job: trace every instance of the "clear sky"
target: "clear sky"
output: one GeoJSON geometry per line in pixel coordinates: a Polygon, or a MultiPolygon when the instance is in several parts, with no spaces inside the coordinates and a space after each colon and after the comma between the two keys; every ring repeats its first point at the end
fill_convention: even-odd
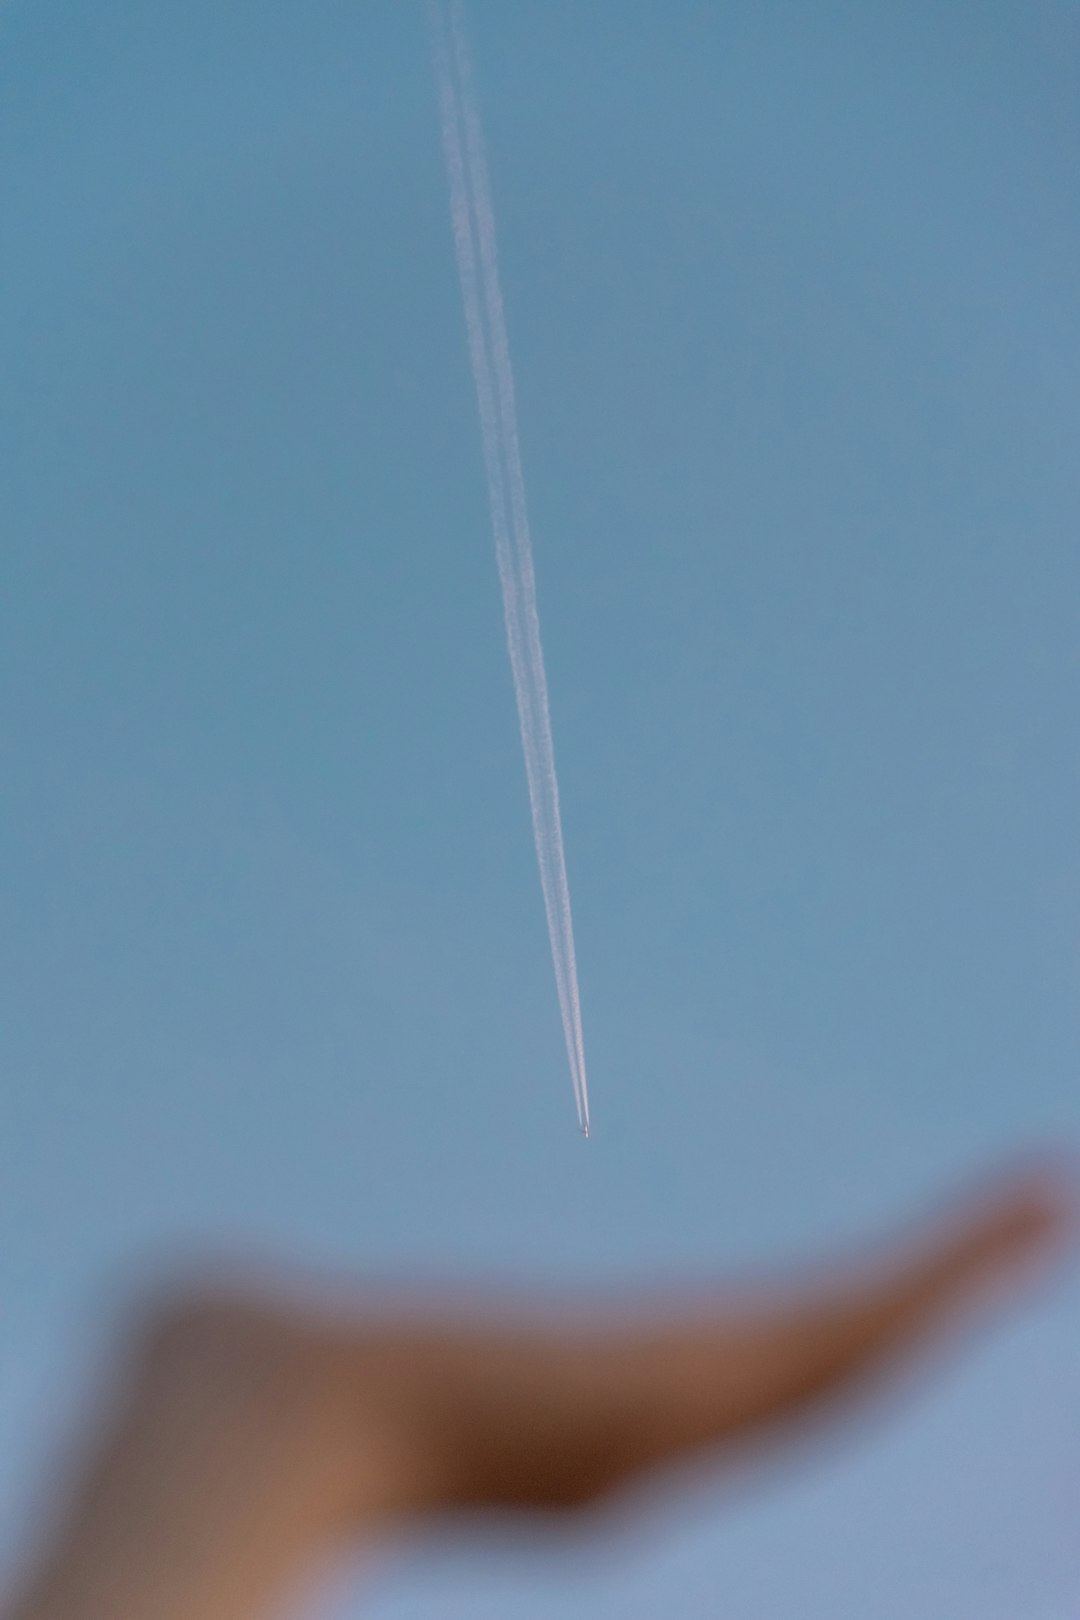
{"type": "MultiPolygon", "coordinates": [[[[421,6],[395,2],[8,0],[0,12],[3,874],[0,1180],[0,1500],[5,1548],[21,1541],[30,1469],[119,1290],[169,1258],[235,1249],[365,1275],[597,1287],[778,1266],[868,1238],[1017,1148],[1079,1142],[1080,601],[1080,14],[1070,0],[889,5],[475,0],[467,13],[488,140],[574,903],[594,1137],[577,1134],[533,853],[421,6]]],[[[677,1620],[1071,1620],[1079,1610],[1080,1290],[1073,1272],[904,1402],[736,1494],[676,1482],[640,1536],[576,1550],[427,1547],[334,1599],[342,1618],[677,1620]]]]}

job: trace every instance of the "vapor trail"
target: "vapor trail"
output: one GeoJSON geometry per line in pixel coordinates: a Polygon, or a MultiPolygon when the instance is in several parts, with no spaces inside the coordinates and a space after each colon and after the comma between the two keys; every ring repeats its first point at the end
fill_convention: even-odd
{"type": "Polygon", "coordinates": [[[531,807],[534,834],[565,1041],[581,1129],[589,1133],[589,1110],[576,961],[546,679],[539,628],[532,554],[519,449],[513,381],[498,273],[494,224],[484,144],[465,41],[460,0],[429,0],[440,104],[443,152],[449,181],[451,217],[471,361],[477,395],[492,522],[531,807]]]}

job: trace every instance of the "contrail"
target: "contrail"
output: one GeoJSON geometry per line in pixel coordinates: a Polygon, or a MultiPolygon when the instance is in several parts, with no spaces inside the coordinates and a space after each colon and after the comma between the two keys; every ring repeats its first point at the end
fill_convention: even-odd
{"type": "Polygon", "coordinates": [[[451,217],[471,361],[477,395],[492,522],[531,807],[535,842],[568,1059],[581,1129],[589,1135],[589,1110],[576,961],[546,680],[540,636],[531,545],[519,449],[513,381],[498,273],[494,223],[484,145],[464,33],[460,0],[428,0],[440,101],[443,152],[449,181],[451,217]]]}

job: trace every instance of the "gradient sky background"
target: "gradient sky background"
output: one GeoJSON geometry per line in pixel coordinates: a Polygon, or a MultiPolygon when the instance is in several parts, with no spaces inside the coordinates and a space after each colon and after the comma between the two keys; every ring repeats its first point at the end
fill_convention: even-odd
{"type": "MultiPolygon", "coordinates": [[[[156,1264],[223,1248],[363,1274],[594,1287],[790,1264],[875,1235],[1016,1149],[1080,1142],[1078,647],[1080,476],[1080,12],[1070,0],[907,4],[474,2],[468,14],[490,156],[574,901],[595,1136],[577,1135],[533,853],[421,6],[404,3],[8,0],[0,13],[3,817],[0,1446],[3,1547],[21,1543],[31,1477],[116,1298],[156,1264]]],[[[676,1483],[638,1537],[602,1540],[571,1556],[475,1541],[420,1549],[332,1599],[341,1617],[816,1620],[1073,1620],[1080,1611],[1080,1290],[1074,1269],[904,1402],[734,1494],[676,1483]]]]}

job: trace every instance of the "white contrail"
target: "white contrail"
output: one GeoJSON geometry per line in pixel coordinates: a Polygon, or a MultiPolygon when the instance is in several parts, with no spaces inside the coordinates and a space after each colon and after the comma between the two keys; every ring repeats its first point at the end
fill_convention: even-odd
{"type": "Polygon", "coordinates": [[[518,441],[514,389],[498,274],[494,224],[484,146],[464,36],[460,0],[450,0],[448,29],[443,0],[429,0],[441,112],[442,142],[449,183],[452,225],[479,413],[493,529],[532,814],[533,827],[567,1053],[581,1128],[589,1135],[589,1111],[576,961],[545,670],[539,630],[532,554],[518,441]]]}

